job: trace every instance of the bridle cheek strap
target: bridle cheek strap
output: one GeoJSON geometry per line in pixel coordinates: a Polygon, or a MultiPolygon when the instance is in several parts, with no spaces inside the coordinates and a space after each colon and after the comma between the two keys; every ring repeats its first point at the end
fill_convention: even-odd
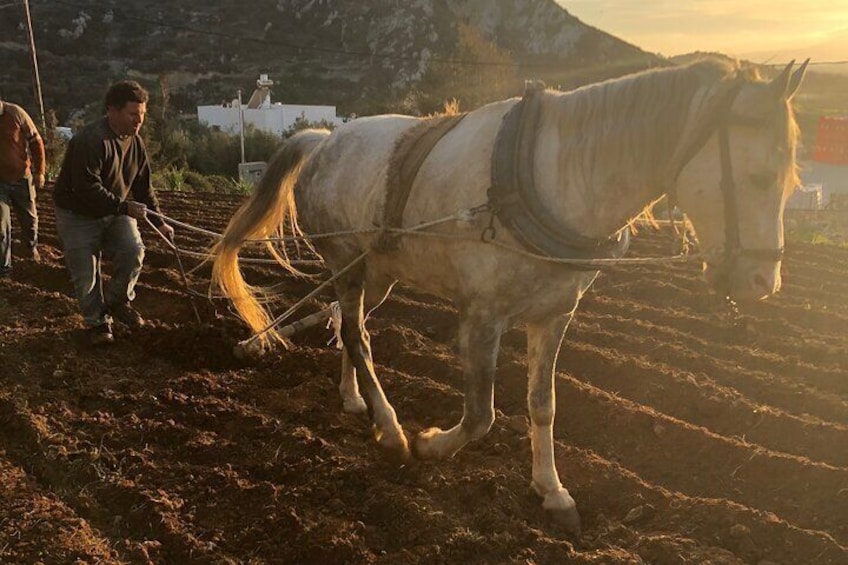
{"type": "Polygon", "coordinates": [[[732,162],[730,154],[728,124],[757,127],[763,125],[762,121],[749,119],[731,115],[728,120],[724,121],[719,125],[717,133],[718,135],[722,176],[720,182],[720,187],[723,196],[725,228],[724,262],[729,267],[738,257],[745,257],[757,260],[778,262],[784,257],[784,249],[746,248],[742,246],[739,230],[739,217],[736,196],[737,192],[733,174],[732,162]]]}

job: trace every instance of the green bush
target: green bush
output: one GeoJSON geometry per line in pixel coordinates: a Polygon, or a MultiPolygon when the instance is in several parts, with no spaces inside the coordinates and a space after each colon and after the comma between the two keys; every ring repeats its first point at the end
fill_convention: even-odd
{"type": "MultiPolygon", "coordinates": [[[[225,175],[235,178],[238,174],[238,165],[241,160],[241,152],[239,136],[221,131],[210,129],[197,124],[180,124],[161,138],[163,140],[159,147],[156,161],[159,166],[189,169],[205,175],[225,175]]],[[[245,156],[248,161],[267,161],[276,151],[282,141],[281,137],[248,126],[245,132],[245,156]]]]}
{"type": "Polygon", "coordinates": [[[207,177],[195,171],[190,170],[186,170],[185,175],[185,182],[190,190],[202,192],[213,192],[213,186],[207,177]]]}
{"type": "Polygon", "coordinates": [[[46,179],[57,179],[62,164],[67,146],[67,141],[57,134],[56,128],[58,124],[55,112],[51,109],[46,112],[45,119],[47,130],[44,134],[45,153],[46,161],[46,179]]]}
{"type": "Polygon", "coordinates": [[[205,177],[211,187],[209,191],[214,192],[227,193],[232,192],[232,188],[233,178],[222,175],[216,175],[212,174],[205,177]]]}
{"type": "Polygon", "coordinates": [[[187,188],[185,180],[185,170],[180,168],[170,167],[161,172],[161,177],[164,182],[164,187],[170,190],[177,191],[185,191],[187,188]]]}
{"type": "MultiPolygon", "coordinates": [[[[238,135],[206,127],[194,120],[181,120],[178,116],[170,115],[166,117],[152,116],[143,129],[144,135],[153,163],[154,185],[165,189],[244,194],[253,190],[251,185],[238,180],[238,166],[241,160],[240,140],[238,135]]],[[[246,161],[269,161],[285,138],[305,128],[322,128],[333,129],[333,125],[326,122],[310,122],[299,119],[282,137],[247,125],[244,136],[245,156],[246,161]]]]}
{"type": "Polygon", "coordinates": [[[229,192],[235,194],[249,194],[253,189],[253,184],[249,182],[239,179],[231,179],[231,183],[229,192]]]}

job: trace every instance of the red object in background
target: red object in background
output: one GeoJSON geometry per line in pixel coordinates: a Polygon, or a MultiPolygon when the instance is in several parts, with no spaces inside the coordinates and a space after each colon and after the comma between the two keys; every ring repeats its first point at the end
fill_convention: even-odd
{"type": "Polygon", "coordinates": [[[848,165],[848,117],[820,117],[818,125],[815,148],[813,160],[822,163],[844,165],[848,165]]]}

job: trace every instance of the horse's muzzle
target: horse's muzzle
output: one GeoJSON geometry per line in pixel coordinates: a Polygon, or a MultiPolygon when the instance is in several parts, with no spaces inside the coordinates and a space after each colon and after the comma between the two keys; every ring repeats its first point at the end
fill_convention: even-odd
{"type": "Polygon", "coordinates": [[[776,293],[780,290],[781,284],[780,267],[781,261],[754,259],[742,257],[736,257],[731,260],[718,263],[705,262],[704,274],[708,283],[715,292],[741,302],[763,300],[776,293]]]}

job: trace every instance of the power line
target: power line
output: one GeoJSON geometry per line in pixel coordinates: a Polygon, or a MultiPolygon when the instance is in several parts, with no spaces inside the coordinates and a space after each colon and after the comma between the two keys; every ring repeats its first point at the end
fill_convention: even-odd
{"type": "MultiPolygon", "coordinates": [[[[808,64],[808,66],[838,65],[848,64],[848,60],[821,61],[815,61],[811,60],[808,64]]],[[[785,62],[783,63],[754,63],[760,66],[777,67],[783,67],[787,66],[790,62],[785,62]]]]}

